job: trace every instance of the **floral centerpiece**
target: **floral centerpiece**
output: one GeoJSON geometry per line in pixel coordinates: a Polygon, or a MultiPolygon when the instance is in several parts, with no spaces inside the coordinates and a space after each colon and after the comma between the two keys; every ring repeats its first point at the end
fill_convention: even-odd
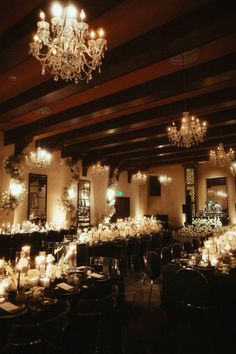
{"type": "Polygon", "coordinates": [[[200,238],[204,236],[205,237],[209,235],[214,231],[215,232],[222,232],[222,224],[219,218],[210,219],[206,218],[198,218],[194,220],[193,219],[192,225],[184,226],[179,229],[176,234],[177,238],[200,238]]]}

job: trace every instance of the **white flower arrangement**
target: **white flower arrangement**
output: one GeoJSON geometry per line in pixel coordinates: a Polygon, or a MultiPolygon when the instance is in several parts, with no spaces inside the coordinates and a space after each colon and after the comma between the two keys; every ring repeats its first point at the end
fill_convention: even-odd
{"type": "Polygon", "coordinates": [[[194,220],[193,219],[192,225],[184,226],[180,229],[177,232],[177,237],[180,238],[199,238],[211,234],[212,232],[216,233],[221,233],[222,231],[222,224],[219,218],[210,219],[206,218],[198,218],[194,220]]]}

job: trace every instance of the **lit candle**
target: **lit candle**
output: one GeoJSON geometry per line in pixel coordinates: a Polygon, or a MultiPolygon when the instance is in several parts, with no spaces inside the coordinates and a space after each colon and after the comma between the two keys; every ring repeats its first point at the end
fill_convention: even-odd
{"type": "Polygon", "coordinates": [[[41,286],[43,286],[45,288],[49,288],[50,286],[50,279],[45,277],[43,278],[41,278],[40,281],[41,286]]]}
{"type": "Polygon", "coordinates": [[[24,245],[26,246],[22,246],[21,251],[21,256],[29,259],[30,257],[30,251],[31,247],[28,245],[24,245]]]}
{"type": "Polygon", "coordinates": [[[0,259],[0,276],[3,276],[4,274],[4,263],[5,263],[4,259],[0,259]]]}
{"type": "Polygon", "coordinates": [[[0,303],[3,303],[5,300],[5,292],[6,292],[5,288],[1,283],[0,285],[0,303]]]}
{"type": "Polygon", "coordinates": [[[37,276],[29,278],[28,279],[28,283],[30,287],[34,287],[38,285],[39,277],[37,276]]]}

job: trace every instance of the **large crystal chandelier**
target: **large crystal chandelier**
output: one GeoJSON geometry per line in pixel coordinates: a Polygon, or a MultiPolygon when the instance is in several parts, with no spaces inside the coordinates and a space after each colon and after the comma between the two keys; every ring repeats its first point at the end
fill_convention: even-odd
{"type": "Polygon", "coordinates": [[[199,119],[194,117],[195,116],[190,117],[189,112],[183,112],[182,122],[181,125],[180,130],[177,130],[177,128],[174,122],[173,122],[172,126],[168,127],[167,133],[168,137],[172,144],[173,145],[181,147],[185,147],[188,148],[194,145],[196,145],[200,142],[203,142],[207,129],[206,124],[206,122],[200,123],[199,119]]]}
{"type": "Polygon", "coordinates": [[[212,164],[216,166],[217,165],[221,167],[227,166],[231,164],[235,157],[235,153],[233,149],[231,147],[227,153],[226,152],[224,148],[223,143],[220,143],[217,148],[216,150],[211,150],[210,153],[209,159],[212,164]]]}
{"type": "Polygon", "coordinates": [[[140,171],[139,170],[136,174],[132,175],[132,181],[137,184],[140,185],[145,184],[147,180],[147,175],[144,173],[140,171]]]}
{"type": "Polygon", "coordinates": [[[103,165],[102,166],[101,161],[97,161],[97,163],[91,166],[90,165],[89,171],[89,175],[92,177],[106,177],[108,173],[109,169],[109,166],[103,165]]]}
{"type": "Polygon", "coordinates": [[[31,151],[30,154],[25,157],[26,163],[31,169],[39,170],[47,168],[51,162],[52,158],[52,154],[46,150],[41,148],[42,147],[38,146],[35,151],[31,151]]]}
{"type": "Polygon", "coordinates": [[[30,53],[42,63],[42,76],[47,71],[53,75],[56,82],[60,77],[68,82],[68,80],[78,82],[85,79],[88,81],[92,79],[92,72],[97,69],[100,73],[100,68],[102,64],[102,59],[107,48],[107,42],[104,38],[104,30],[101,28],[96,31],[89,31],[89,25],[84,21],[85,17],[85,12],[81,10],[79,16],[80,20],[77,20],[77,8],[71,4],[64,8],[58,3],[54,3],[51,8],[52,12],[52,17],[50,22],[45,21],[45,15],[41,10],[40,15],[40,20],[37,24],[37,32],[34,36],[34,41],[30,43],[30,53]]]}
{"type": "Polygon", "coordinates": [[[167,186],[170,182],[171,184],[172,178],[167,176],[168,175],[160,175],[159,178],[160,183],[165,186],[167,186]]]}

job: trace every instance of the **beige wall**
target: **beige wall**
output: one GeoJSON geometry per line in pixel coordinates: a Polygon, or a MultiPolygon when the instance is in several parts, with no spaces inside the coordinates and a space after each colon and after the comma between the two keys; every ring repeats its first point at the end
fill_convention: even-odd
{"type": "MultiPolygon", "coordinates": [[[[146,173],[150,175],[158,175],[165,174],[172,178],[172,183],[165,187],[161,187],[161,197],[150,197],[148,191],[148,185],[138,186],[132,182],[128,184],[128,179],[127,172],[121,172],[115,192],[121,191],[124,197],[129,197],[130,201],[131,217],[140,217],[146,214],[168,214],[170,225],[179,226],[183,224],[185,220],[185,216],[182,212],[182,206],[185,202],[185,193],[184,166],[180,165],[173,165],[153,167],[146,173]]],[[[60,207],[59,201],[63,188],[70,180],[70,172],[69,167],[62,163],[59,152],[53,153],[53,162],[47,170],[41,170],[39,173],[48,175],[47,222],[60,223],[70,219],[70,215],[65,213],[60,207]]],[[[227,186],[229,193],[229,200],[230,222],[236,223],[235,202],[236,204],[235,189],[235,178],[228,170],[210,167],[209,163],[203,163],[198,165],[198,208],[203,209],[206,198],[206,178],[211,177],[226,176],[227,180],[227,186]]],[[[91,180],[91,224],[97,223],[98,213],[106,213],[106,189],[108,182],[108,178],[96,179],[88,177],[82,177],[82,179],[91,180]]],[[[3,147],[3,137],[0,133],[0,193],[9,188],[10,177],[3,169],[3,162],[6,157],[13,153],[13,145],[3,147]]],[[[27,219],[28,199],[28,191],[21,206],[16,209],[15,212],[10,212],[8,216],[0,215],[0,225],[4,222],[19,223],[27,219]]],[[[37,173],[37,171],[30,171],[26,165],[24,170],[25,180],[25,185],[28,190],[28,174],[30,173],[37,173]]],[[[74,204],[77,205],[77,183],[73,182],[75,192],[74,204]]]]}
{"type": "Polygon", "coordinates": [[[169,223],[174,226],[182,225],[185,220],[185,216],[182,212],[182,206],[185,202],[185,190],[184,169],[182,165],[168,165],[149,169],[148,172],[149,175],[158,175],[156,176],[165,175],[172,178],[172,182],[166,186],[161,186],[161,197],[150,197],[148,192],[146,196],[147,200],[147,205],[146,214],[167,214],[169,218],[169,223]]]}

